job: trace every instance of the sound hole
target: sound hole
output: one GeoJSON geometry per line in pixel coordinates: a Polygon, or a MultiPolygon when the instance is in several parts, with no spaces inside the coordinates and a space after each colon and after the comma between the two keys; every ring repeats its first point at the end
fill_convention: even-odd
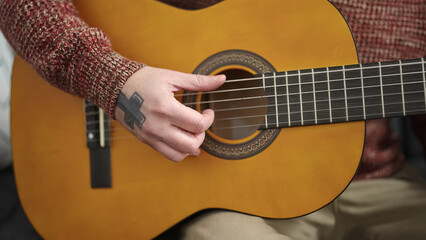
{"type": "Polygon", "coordinates": [[[203,94],[201,98],[202,102],[201,109],[212,108],[215,112],[215,120],[210,129],[213,133],[222,138],[233,140],[243,139],[255,133],[264,120],[264,116],[267,111],[267,99],[262,85],[262,81],[258,79],[249,79],[254,77],[250,72],[238,69],[230,69],[219,73],[227,75],[227,80],[223,86],[209,94],[203,94]],[[238,79],[243,79],[240,81],[234,81],[238,79]]]}

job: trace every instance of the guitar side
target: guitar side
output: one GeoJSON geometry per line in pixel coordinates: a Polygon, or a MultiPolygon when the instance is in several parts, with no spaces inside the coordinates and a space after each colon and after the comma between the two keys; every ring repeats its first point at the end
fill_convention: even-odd
{"type": "MultiPolygon", "coordinates": [[[[140,143],[116,123],[112,123],[111,155],[113,187],[109,189],[91,189],[90,184],[89,152],[86,145],[83,101],[52,87],[37,76],[35,72],[18,58],[14,66],[12,92],[12,142],[18,190],[24,209],[35,227],[45,239],[115,239],[152,238],[184,218],[204,208],[223,208],[272,218],[288,218],[302,215],[316,210],[336,198],[349,183],[356,170],[362,153],[365,123],[361,122],[284,129],[272,144],[266,150],[248,159],[233,161],[220,159],[203,151],[198,158],[189,158],[178,164],[168,161],[152,149],[140,143]]],[[[180,10],[154,1],[117,1],[105,3],[98,1],[75,1],[82,16],[90,25],[103,29],[110,37],[116,50],[125,56],[154,66],[191,72],[204,60],[215,53],[231,49],[242,49],[256,53],[266,59],[278,70],[298,69],[357,63],[357,56],[352,37],[346,24],[336,9],[326,1],[255,1],[249,4],[242,0],[225,1],[209,8],[197,11],[180,10]]]]}

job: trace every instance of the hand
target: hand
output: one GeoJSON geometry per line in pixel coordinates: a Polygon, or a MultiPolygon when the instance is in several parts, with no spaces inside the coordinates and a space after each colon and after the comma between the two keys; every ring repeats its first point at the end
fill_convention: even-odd
{"type": "Polygon", "coordinates": [[[190,108],[185,106],[175,99],[174,92],[183,90],[198,91],[207,91],[215,89],[222,85],[225,80],[225,75],[211,76],[206,76],[189,74],[146,66],[133,74],[126,82],[121,91],[117,100],[117,106],[115,110],[115,118],[141,141],[149,145],[158,151],[170,160],[178,162],[182,160],[189,155],[197,156],[200,152],[199,148],[203,141],[205,136],[205,131],[212,125],[214,118],[214,110],[208,109],[200,113],[190,108]]]}

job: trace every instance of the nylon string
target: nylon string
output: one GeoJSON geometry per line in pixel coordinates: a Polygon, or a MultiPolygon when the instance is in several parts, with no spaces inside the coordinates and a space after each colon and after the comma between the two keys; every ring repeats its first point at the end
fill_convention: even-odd
{"type": "MultiPolygon", "coordinates": [[[[186,106],[190,106],[196,104],[216,103],[221,102],[239,101],[262,98],[307,94],[324,92],[348,90],[360,89],[389,86],[403,86],[407,84],[412,84],[421,83],[426,84],[425,78],[423,81],[416,81],[404,83],[396,83],[384,85],[372,85],[364,87],[356,87],[350,88],[315,91],[310,91],[295,93],[275,95],[266,95],[225,99],[208,101],[185,103],[186,106]]],[[[373,69],[381,69],[385,67],[401,66],[401,64],[386,65],[378,68],[377,66],[368,67],[364,67],[360,64],[360,68],[345,69],[341,70],[322,71],[314,72],[313,68],[310,73],[288,74],[286,72],[286,78],[293,76],[311,75],[324,73],[341,72],[345,75],[346,71],[373,69]]],[[[359,77],[350,78],[338,79],[328,80],[330,82],[358,80],[362,80],[370,78],[397,76],[405,76],[411,74],[417,74],[421,73],[425,76],[425,71],[407,73],[370,76],[361,78],[359,77]]],[[[207,92],[203,92],[203,94],[213,94],[231,92],[254,90],[258,89],[262,89],[265,87],[249,87],[247,88],[241,88],[222,90],[216,90],[207,92]]],[[[274,78],[274,76],[267,77],[263,76],[261,77],[247,78],[243,79],[227,80],[224,84],[274,78]]],[[[297,86],[301,89],[302,84],[327,83],[328,81],[316,81],[284,85],[268,86],[264,88],[269,88],[289,86],[297,86]]],[[[245,109],[262,108],[270,106],[268,105],[260,105],[256,106],[221,109],[215,110],[216,112],[223,111],[232,111],[245,109]]],[[[238,119],[243,119],[259,117],[264,117],[265,115],[247,115],[249,116],[230,117],[219,119],[215,119],[215,121],[226,121],[238,119]]],[[[254,127],[259,125],[245,125],[241,126],[235,126],[216,128],[217,129],[226,129],[250,127],[254,127]]],[[[374,97],[380,97],[395,95],[399,95],[402,93],[395,93],[393,94],[383,94],[366,96],[365,98],[374,97]]],[[[108,140],[113,139],[134,138],[134,136],[115,136],[106,138],[108,140]]],[[[191,93],[177,94],[174,96],[192,96],[200,94],[192,91],[191,93]]],[[[110,132],[126,129],[122,126],[110,128],[110,132]]],[[[289,114],[301,114],[315,112],[313,111],[296,111],[289,114]]],[[[363,98],[358,96],[356,97],[333,99],[334,100],[340,100],[359,99],[363,98]]],[[[295,104],[302,104],[299,102],[277,104],[277,106],[285,106],[295,104]]],[[[359,106],[354,107],[347,107],[330,109],[335,111],[343,109],[359,108],[359,106]]],[[[422,62],[406,63],[403,65],[411,65],[420,64],[425,61],[422,57],[422,62]]],[[[383,104],[375,104],[371,105],[367,105],[364,107],[372,107],[383,106],[383,104]]],[[[425,91],[413,91],[405,94],[425,93],[425,91]]],[[[86,125],[94,124],[98,124],[99,121],[88,121],[86,125]]],[[[425,101],[417,101],[407,102],[404,103],[424,103],[425,101]]],[[[394,103],[384,105],[392,105],[401,104],[404,102],[392,102],[394,103]]],[[[317,100],[316,103],[325,102],[330,100],[326,99],[327,100],[317,100]]],[[[87,115],[98,114],[96,110],[95,112],[88,112],[87,115]]],[[[288,124],[288,122],[280,122],[276,124],[288,124]]],[[[99,130],[92,130],[91,133],[99,132],[99,130]]],[[[95,138],[88,141],[96,141],[100,140],[95,138]]],[[[277,114],[265,114],[268,116],[274,116],[277,114]]],[[[346,117],[334,117],[333,120],[337,119],[346,117]]],[[[358,116],[351,115],[351,117],[362,117],[362,115],[358,116]]],[[[307,101],[304,103],[312,103],[315,101],[307,101]]],[[[319,110],[320,111],[330,111],[329,109],[319,110]]],[[[330,120],[325,118],[317,120],[330,120]]],[[[280,115],[284,115],[288,113],[281,113],[280,115]]],[[[296,123],[299,121],[292,121],[292,123],[296,123]]],[[[109,118],[106,122],[110,122],[109,118]]],[[[411,112],[418,112],[416,110],[411,112]]],[[[424,67],[422,64],[422,70],[424,67]]],[[[387,114],[393,114],[388,112],[387,114]]]]}

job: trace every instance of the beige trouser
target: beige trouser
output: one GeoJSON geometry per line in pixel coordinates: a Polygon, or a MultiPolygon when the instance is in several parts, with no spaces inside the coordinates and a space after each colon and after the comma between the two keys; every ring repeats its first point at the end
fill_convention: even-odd
{"type": "Polygon", "coordinates": [[[214,240],[243,240],[260,239],[264,240],[311,239],[408,239],[426,239],[426,184],[414,170],[407,166],[391,178],[359,181],[353,182],[343,194],[330,205],[312,214],[299,218],[284,220],[269,220],[232,212],[218,211],[210,212],[201,216],[190,222],[183,229],[184,240],[201,240],[205,239],[214,240]]]}

